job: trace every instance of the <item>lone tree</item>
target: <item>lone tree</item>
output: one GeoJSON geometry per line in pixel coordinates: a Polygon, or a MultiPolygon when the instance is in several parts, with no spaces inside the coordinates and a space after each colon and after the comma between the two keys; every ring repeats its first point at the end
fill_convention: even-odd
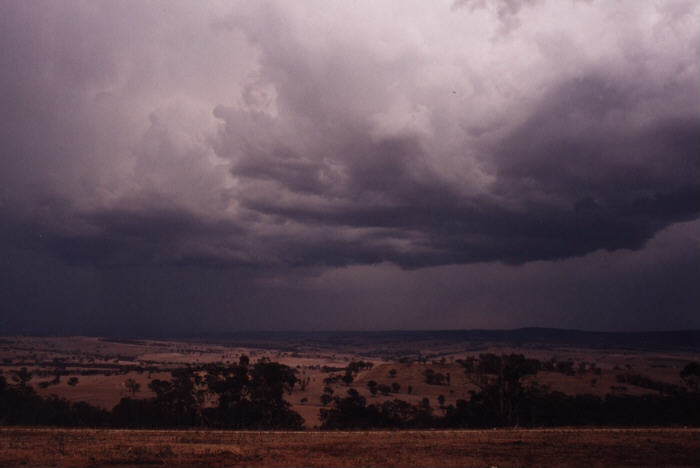
{"type": "Polygon", "coordinates": [[[378,389],[378,385],[376,381],[372,380],[370,380],[367,384],[367,386],[371,394],[374,396],[376,395],[378,389]]]}
{"type": "Polygon", "coordinates": [[[130,378],[126,380],[124,384],[128,392],[133,396],[140,391],[140,384],[136,382],[134,378],[130,378]]]}
{"type": "Polygon", "coordinates": [[[693,390],[697,392],[700,388],[700,363],[696,362],[691,362],[684,367],[680,374],[681,379],[693,390]]]}
{"type": "Polygon", "coordinates": [[[435,371],[431,369],[426,369],[423,373],[426,383],[432,385],[446,385],[446,378],[444,374],[435,371]]]}
{"type": "Polygon", "coordinates": [[[341,378],[341,379],[346,386],[348,386],[353,382],[354,378],[352,372],[348,371],[346,371],[346,372],[341,378]]]}

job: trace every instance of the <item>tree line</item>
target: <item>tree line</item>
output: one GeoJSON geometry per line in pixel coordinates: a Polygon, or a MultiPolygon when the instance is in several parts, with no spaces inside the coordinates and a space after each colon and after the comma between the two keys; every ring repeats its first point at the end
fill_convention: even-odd
{"type": "MultiPolygon", "coordinates": [[[[588,394],[568,395],[551,390],[526,377],[535,375],[543,367],[539,361],[516,354],[505,355],[483,354],[478,357],[459,361],[468,379],[478,389],[470,391],[470,398],[445,406],[443,397],[438,408],[433,408],[426,397],[416,404],[397,399],[371,404],[355,388],[349,388],[344,396],[335,395],[328,382],[324,390],[320,415],[322,429],[417,428],[458,428],[559,426],[563,425],[620,426],[679,425],[700,426],[700,363],[690,363],[679,374],[685,386],[663,387],[665,393],[637,396],[610,394],[603,397],[588,394]]],[[[252,363],[243,355],[237,364],[225,365],[216,364],[173,370],[169,380],[154,379],[148,385],[154,397],[135,399],[139,386],[134,380],[127,385],[132,397],[125,397],[110,411],[81,402],[73,402],[54,396],[40,397],[29,383],[33,375],[25,369],[14,372],[10,382],[0,374],[0,425],[38,425],[141,428],[175,428],[208,427],[227,429],[302,429],[304,420],[284,398],[300,382],[294,369],[264,358],[252,363]]],[[[353,376],[362,369],[372,368],[370,364],[348,366],[347,375],[353,376]]],[[[635,380],[649,388],[657,385],[647,380],[626,376],[627,381],[635,380]]],[[[374,395],[380,385],[373,381],[367,386],[374,395]]]]}
{"type": "MultiPolygon", "coordinates": [[[[74,403],[55,396],[43,398],[28,384],[32,374],[25,369],[16,372],[10,384],[4,376],[0,376],[0,424],[146,428],[170,428],[209,427],[233,429],[302,429],[304,420],[284,399],[284,394],[291,391],[298,381],[294,370],[287,366],[262,358],[252,365],[247,356],[242,356],[237,364],[224,366],[210,365],[197,368],[185,368],[172,371],[170,380],[153,379],[148,386],[155,393],[154,397],[142,399],[124,397],[110,412],[82,402],[74,403]]],[[[137,388],[134,384],[130,390],[134,396],[137,388]]]]}
{"type": "MultiPolygon", "coordinates": [[[[569,395],[554,391],[533,381],[526,383],[525,377],[535,375],[543,366],[538,360],[528,359],[520,354],[501,355],[483,354],[476,358],[459,360],[469,380],[479,389],[470,391],[470,398],[457,400],[455,405],[444,406],[442,399],[438,414],[426,397],[416,405],[397,399],[368,405],[367,400],[354,389],[349,389],[344,397],[336,396],[331,399],[332,407],[321,409],[320,416],[323,429],[414,428],[457,428],[575,426],[630,426],[681,425],[700,426],[700,363],[690,363],[679,374],[687,387],[674,386],[672,391],[662,395],[650,394],[639,396],[608,394],[604,397],[589,394],[569,395]]],[[[644,385],[652,385],[645,379],[644,385]]]]}

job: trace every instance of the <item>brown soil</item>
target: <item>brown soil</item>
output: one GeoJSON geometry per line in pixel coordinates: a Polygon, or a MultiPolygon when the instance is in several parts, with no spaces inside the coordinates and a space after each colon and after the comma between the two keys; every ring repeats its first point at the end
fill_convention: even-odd
{"type": "Polygon", "coordinates": [[[420,466],[577,467],[656,466],[683,467],[700,466],[700,429],[663,428],[651,429],[520,429],[455,431],[283,432],[113,430],[33,428],[0,428],[0,466],[55,466],[59,467],[134,466],[281,466],[376,466],[397,467],[420,466]]]}

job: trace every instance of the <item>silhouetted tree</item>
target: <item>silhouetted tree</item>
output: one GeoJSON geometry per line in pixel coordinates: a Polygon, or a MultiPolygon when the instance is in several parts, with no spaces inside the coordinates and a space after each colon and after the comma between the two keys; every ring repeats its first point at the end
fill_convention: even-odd
{"type": "Polygon", "coordinates": [[[424,378],[426,383],[432,385],[444,385],[446,382],[446,378],[444,374],[435,371],[431,369],[426,369],[423,373],[424,378]]]}
{"type": "Polygon", "coordinates": [[[485,404],[494,399],[497,403],[497,412],[500,425],[511,425],[518,422],[518,406],[523,398],[524,388],[521,381],[525,376],[536,374],[539,368],[539,361],[532,359],[527,359],[521,354],[500,355],[492,354],[481,354],[477,365],[473,367],[473,372],[467,372],[467,376],[471,382],[478,386],[482,391],[485,404]]]}
{"type": "Polygon", "coordinates": [[[342,398],[338,397],[334,397],[334,407],[330,409],[321,409],[319,415],[321,422],[321,427],[327,429],[358,428],[364,428],[377,427],[376,409],[368,411],[366,405],[366,399],[360,395],[358,391],[350,388],[347,392],[347,397],[342,398]]]}
{"type": "Polygon", "coordinates": [[[128,378],[124,383],[125,387],[129,393],[133,396],[135,396],[140,390],[140,384],[136,382],[136,380],[132,378],[128,378]]]}
{"type": "Polygon", "coordinates": [[[350,371],[346,371],[346,372],[342,377],[341,379],[346,386],[348,386],[352,383],[354,379],[353,375],[350,371]]]}
{"type": "Polygon", "coordinates": [[[20,387],[26,387],[32,378],[32,372],[28,371],[26,367],[23,367],[18,370],[12,372],[12,377],[13,381],[17,382],[20,387]]]}
{"type": "Polygon", "coordinates": [[[378,385],[376,381],[372,380],[370,380],[367,384],[367,386],[370,392],[373,396],[375,396],[377,392],[377,389],[378,385]]]}
{"type": "Polygon", "coordinates": [[[73,403],[53,395],[47,398],[43,398],[37,394],[31,386],[27,385],[28,380],[26,374],[22,372],[14,385],[8,384],[4,376],[0,376],[0,425],[34,425],[57,426],[102,426],[109,423],[109,413],[103,410],[82,402],[73,403]]]}
{"type": "Polygon", "coordinates": [[[684,383],[689,386],[692,390],[697,391],[700,389],[700,363],[696,362],[691,362],[684,367],[681,372],[680,376],[684,383]]]}
{"type": "Polygon", "coordinates": [[[264,359],[258,360],[253,366],[249,366],[249,360],[244,356],[239,360],[239,364],[226,367],[210,367],[207,371],[206,381],[210,392],[218,404],[203,411],[207,423],[218,427],[239,428],[256,428],[265,429],[269,428],[288,429],[302,428],[303,420],[296,412],[291,410],[289,403],[284,400],[284,394],[289,393],[298,381],[295,375],[295,370],[287,366],[264,359]]]}

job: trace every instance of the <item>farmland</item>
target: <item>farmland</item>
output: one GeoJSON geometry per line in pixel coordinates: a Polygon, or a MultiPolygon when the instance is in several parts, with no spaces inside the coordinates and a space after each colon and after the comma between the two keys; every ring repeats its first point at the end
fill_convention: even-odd
{"type": "MultiPolygon", "coordinates": [[[[681,370],[700,355],[692,332],[670,340],[665,336],[596,336],[593,343],[548,332],[533,339],[504,339],[490,334],[470,339],[442,335],[348,334],[339,337],[290,335],[262,340],[257,335],[221,338],[6,337],[0,339],[0,375],[16,392],[26,385],[44,397],[56,396],[110,410],[122,400],[145,401],[155,396],[153,384],[185,370],[191,379],[234,366],[249,357],[252,366],[262,359],[281,363],[297,377],[294,385],[283,393],[290,409],[303,417],[303,431],[215,430],[199,420],[199,428],[169,430],[173,426],[130,426],[133,429],[0,426],[0,466],[699,466],[700,428],[671,422],[670,427],[635,427],[621,418],[624,427],[540,427],[530,420],[530,428],[517,427],[517,419],[498,423],[502,427],[474,426],[476,420],[464,420],[472,426],[449,417],[479,390],[478,375],[466,369],[490,356],[514,356],[516,352],[538,362],[538,371],[521,379],[523,386],[551,390],[573,398],[587,396],[605,401],[683,396],[693,391],[693,383],[680,377],[681,370]],[[426,410],[431,419],[421,427],[420,419],[411,419],[412,430],[319,430],[342,426],[349,423],[336,413],[336,426],[321,421],[321,410],[337,407],[344,396],[353,394],[368,404],[359,409],[426,410]],[[444,430],[450,422],[480,429],[444,430]],[[400,400],[410,406],[390,406],[400,400]]],[[[203,416],[217,401],[204,400],[199,409],[203,416]]]]}
{"type": "Polygon", "coordinates": [[[226,339],[119,339],[92,337],[7,337],[0,339],[0,374],[9,375],[25,366],[34,375],[30,383],[42,396],[57,395],[73,401],[83,401],[109,410],[124,397],[146,398],[154,395],[147,386],[151,380],[168,378],[172,370],[185,366],[210,364],[227,365],[246,355],[253,361],[264,358],[290,366],[303,384],[297,385],[285,398],[305,420],[305,427],[311,429],[319,425],[318,417],[326,378],[341,374],[350,361],[361,359],[373,365],[359,371],[350,383],[336,382],[330,385],[338,395],[354,388],[375,404],[397,398],[416,404],[426,397],[434,406],[442,394],[446,406],[469,396],[469,391],[477,389],[459,364],[458,359],[483,353],[522,353],[531,358],[558,363],[559,369],[541,370],[534,378],[537,383],[570,395],[585,394],[603,396],[609,393],[628,395],[660,394],[658,390],[621,382],[627,375],[639,375],[661,384],[674,386],[683,385],[678,374],[685,364],[698,359],[700,351],[696,346],[681,344],[646,346],[611,336],[607,342],[593,346],[579,340],[521,339],[516,342],[492,337],[465,340],[442,336],[438,333],[426,337],[376,333],[335,336],[298,336],[288,334],[273,340],[248,335],[226,339]],[[449,382],[426,383],[425,371],[451,377],[449,382]],[[371,380],[392,390],[369,395],[367,386],[371,380]],[[124,384],[130,378],[139,384],[139,392],[132,395],[124,384]]]}

